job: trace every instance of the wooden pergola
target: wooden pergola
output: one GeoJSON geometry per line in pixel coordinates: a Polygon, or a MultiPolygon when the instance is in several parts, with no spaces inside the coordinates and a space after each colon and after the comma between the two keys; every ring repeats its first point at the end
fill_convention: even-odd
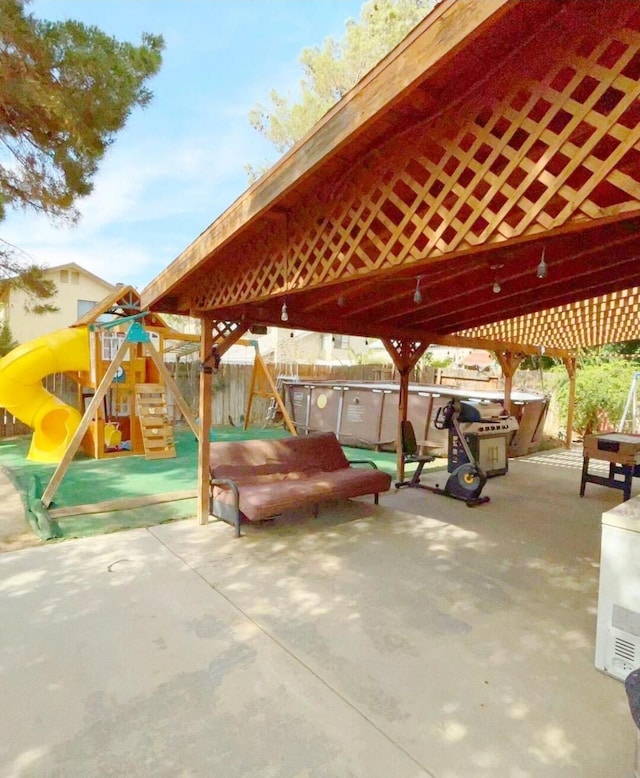
{"type": "MultiPolygon", "coordinates": [[[[142,292],[142,305],[155,311],[187,314],[202,318],[201,357],[206,363],[214,348],[220,356],[254,324],[282,326],[284,310],[289,328],[382,338],[401,376],[399,418],[405,418],[409,375],[421,355],[432,342],[495,350],[505,375],[507,404],[513,375],[523,355],[545,353],[562,359],[573,378],[579,347],[640,338],[640,6],[633,0],[445,0],[264,176],[250,188],[142,292]]],[[[208,440],[200,436],[200,520],[207,520],[208,440]]],[[[210,381],[201,374],[201,430],[210,425],[210,381]]]]}

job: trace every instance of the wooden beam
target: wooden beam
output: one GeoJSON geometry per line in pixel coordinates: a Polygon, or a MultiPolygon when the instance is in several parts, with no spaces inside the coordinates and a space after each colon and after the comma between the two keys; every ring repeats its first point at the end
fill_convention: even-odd
{"type": "MultiPolygon", "coordinates": [[[[197,518],[200,525],[207,525],[209,518],[209,492],[210,432],[212,416],[212,373],[203,368],[200,373],[199,414],[201,432],[198,439],[198,495],[197,518]]],[[[203,365],[210,356],[213,340],[213,321],[211,317],[203,316],[201,320],[201,345],[200,358],[203,365]]]]}
{"type": "Polygon", "coordinates": [[[420,341],[413,339],[382,339],[383,344],[391,357],[395,367],[400,372],[406,371],[411,372],[430,344],[428,340],[420,341]]]}
{"type": "Polygon", "coordinates": [[[283,420],[287,428],[292,435],[297,436],[297,431],[285,406],[275,383],[256,345],[255,352],[254,365],[251,378],[244,423],[244,431],[248,428],[253,401],[254,397],[260,397],[273,400],[282,414],[283,420]]]}
{"type": "Polygon", "coordinates": [[[200,374],[199,403],[200,434],[198,438],[198,494],[197,517],[199,524],[206,525],[209,519],[209,491],[210,431],[212,419],[212,372],[213,368],[208,366],[212,356],[212,348],[215,342],[219,356],[223,355],[234,343],[238,342],[246,331],[248,325],[243,325],[233,322],[225,322],[219,321],[210,316],[201,316],[201,337],[200,360],[203,367],[200,374]]]}
{"type": "Polygon", "coordinates": [[[429,346],[429,341],[422,342],[407,340],[383,340],[386,349],[390,355],[400,376],[397,432],[396,437],[396,457],[397,481],[404,481],[404,459],[402,441],[402,422],[407,420],[409,377],[418,361],[429,346]]]}
{"type": "MultiPolygon", "coordinates": [[[[479,349],[490,351],[505,351],[518,352],[524,355],[534,356],[540,354],[540,346],[536,345],[522,344],[491,339],[483,338],[474,338],[462,336],[450,335],[443,336],[433,336],[432,344],[444,345],[452,347],[462,348],[479,349]]],[[[545,356],[561,359],[566,359],[569,355],[569,351],[564,349],[549,348],[545,348],[545,356]]]]}
{"type": "Polygon", "coordinates": [[[402,428],[402,422],[406,420],[408,409],[408,396],[409,378],[411,370],[405,369],[400,372],[399,396],[398,405],[398,418],[396,442],[396,465],[397,481],[400,482],[404,481],[404,472],[405,474],[402,428]]]}
{"type": "Polygon", "coordinates": [[[567,415],[566,432],[565,447],[570,450],[572,446],[576,389],[577,367],[577,358],[574,356],[563,360],[569,377],[569,393],[567,415]]]}
{"type": "Polygon", "coordinates": [[[212,337],[212,346],[216,347],[218,355],[221,357],[234,345],[239,342],[247,331],[250,325],[247,323],[214,321],[216,330],[212,337]]]}
{"type": "Polygon", "coordinates": [[[494,352],[501,367],[505,381],[504,398],[504,405],[505,409],[509,414],[511,411],[511,398],[513,382],[513,377],[518,367],[524,356],[522,352],[514,352],[506,350],[498,350],[494,352]]]}
{"type": "Polygon", "coordinates": [[[68,506],[50,510],[49,517],[55,520],[67,518],[71,516],[86,515],[116,511],[122,511],[159,504],[195,498],[197,494],[197,489],[191,489],[137,497],[117,498],[101,502],[68,506]]]}
{"type": "Polygon", "coordinates": [[[113,360],[106,371],[75,432],[62,459],[58,465],[43,494],[41,501],[45,508],[49,507],[58,488],[95,414],[108,390],[115,375],[123,360],[126,353],[132,345],[125,336],[113,360]]]}

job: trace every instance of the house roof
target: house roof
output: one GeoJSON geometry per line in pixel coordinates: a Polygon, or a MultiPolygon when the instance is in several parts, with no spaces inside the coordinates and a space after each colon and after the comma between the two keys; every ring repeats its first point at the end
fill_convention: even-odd
{"type": "Polygon", "coordinates": [[[489,367],[495,363],[493,355],[487,351],[484,350],[474,349],[464,356],[460,363],[462,366],[469,367],[475,367],[481,369],[489,367]]]}
{"type": "Polygon", "coordinates": [[[286,302],[287,327],[488,348],[505,340],[531,351],[564,352],[586,345],[640,338],[637,298],[640,273],[640,9],[634,0],[481,0],[444,0],[283,158],[228,209],[141,293],[144,307],[210,317],[219,322],[278,325],[286,302]],[[537,269],[543,255],[549,272],[538,278],[537,269]]]}
{"type": "Polygon", "coordinates": [[[74,270],[88,277],[109,289],[115,289],[114,285],[74,262],[72,262],[44,268],[44,272],[50,273],[53,272],[58,272],[62,270],[74,270]]]}

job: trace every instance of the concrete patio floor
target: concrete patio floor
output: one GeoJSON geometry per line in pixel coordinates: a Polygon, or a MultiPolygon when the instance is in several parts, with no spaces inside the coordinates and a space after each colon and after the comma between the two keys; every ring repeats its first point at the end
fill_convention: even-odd
{"type": "MultiPolygon", "coordinates": [[[[0,556],[0,777],[169,776],[219,778],[419,778],[555,778],[626,778],[631,775],[636,734],[622,684],[594,669],[594,657],[601,514],[621,501],[621,492],[588,484],[585,498],[578,497],[580,454],[551,452],[510,462],[510,474],[490,480],[485,489],[492,502],[476,508],[417,489],[391,490],[376,508],[369,499],[326,505],[315,520],[310,513],[248,528],[238,541],[223,523],[202,527],[188,521],[11,551],[0,556]]],[[[426,481],[433,483],[444,474],[430,473],[426,481]]]]}

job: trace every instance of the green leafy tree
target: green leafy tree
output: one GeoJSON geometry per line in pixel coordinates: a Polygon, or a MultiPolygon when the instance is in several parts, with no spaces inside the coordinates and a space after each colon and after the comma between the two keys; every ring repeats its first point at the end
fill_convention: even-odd
{"type": "MultiPolygon", "coordinates": [[[[339,42],[328,36],[322,45],[304,48],[299,59],[305,75],[300,82],[300,92],[296,100],[278,93],[275,89],[270,92],[268,105],[258,104],[249,113],[250,124],[282,153],[288,149],[299,139],[417,24],[437,4],[438,0],[371,0],[362,7],[360,21],[348,20],[343,38],[339,42]]],[[[248,166],[249,175],[254,179],[261,172],[248,166]]]]}
{"type": "Polygon", "coordinates": [[[602,348],[603,355],[621,356],[637,364],[640,363],[640,340],[632,340],[614,344],[610,344],[602,348]]]}
{"type": "Polygon", "coordinates": [[[0,327],[0,357],[4,356],[14,349],[18,344],[13,338],[9,325],[4,321],[0,327]]]}
{"type": "MultiPolygon", "coordinates": [[[[579,434],[583,435],[598,431],[601,425],[611,429],[617,427],[621,419],[633,376],[638,367],[624,359],[616,358],[606,360],[591,355],[586,363],[581,364],[576,375],[576,389],[574,419],[574,428],[579,434]]],[[[558,373],[555,392],[560,414],[566,418],[569,394],[569,381],[565,368],[559,366],[552,371],[558,373]]]]}
{"type": "MultiPolygon", "coordinates": [[[[5,217],[7,208],[33,209],[59,221],[72,222],[78,219],[77,200],[92,191],[92,180],[106,151],[134,108],[146,106],[153,96],[145,83],[160,69],[163,44],[162,37],[144,34],[140,45],[119,42],[98,29],[75,21],[51,22],[35,19],[22,0],[0,0],[0,221],[5,217]]],[[[16,247],[0,240],[0,280],[20,286],[36,297],[50,298],[56,288],[44,283],[35,263],[25,262],[16,247]]]]}

